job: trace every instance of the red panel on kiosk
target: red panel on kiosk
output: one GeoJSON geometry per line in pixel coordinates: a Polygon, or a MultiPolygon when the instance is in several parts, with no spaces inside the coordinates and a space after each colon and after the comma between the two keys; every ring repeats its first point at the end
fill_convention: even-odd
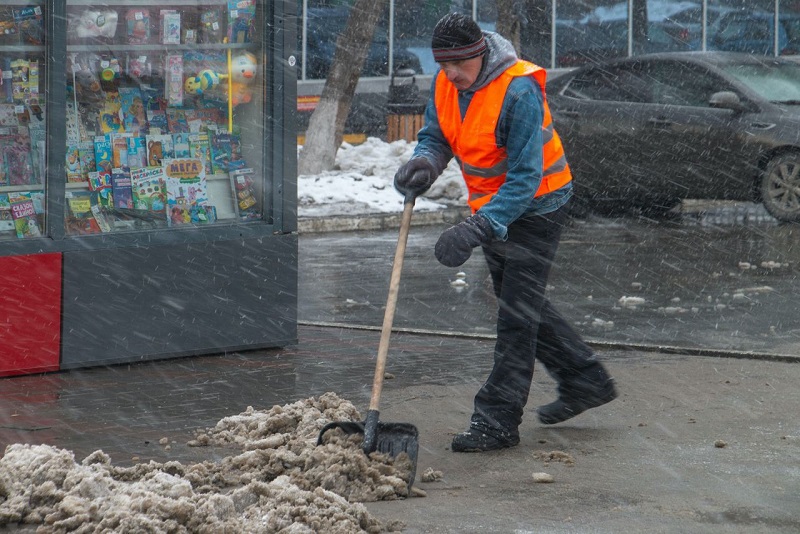
{"type": "Polygon", "coordinates": [[[62,255],[58,253],[0,257],[0,377],[59,370],[60,353],[62,274],[62,255]]]}

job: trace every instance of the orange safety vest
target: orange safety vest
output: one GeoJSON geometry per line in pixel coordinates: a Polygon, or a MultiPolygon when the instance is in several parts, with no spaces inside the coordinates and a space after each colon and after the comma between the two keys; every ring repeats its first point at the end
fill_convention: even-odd
{"type": "MultiPolygon", "coordinates": [[[[460,165],[468,190],[468,203],[473,213],[489,202],[505,181],[508,164],[506,147],[498,147],[495,133],[508,86],[516,76],[533,76],[545,96],[546,70],[529,62],[520,60],[489,84],[475,93],[462,122],[458,101],[458,91],[441,70],[436,81],[435,104],[441,129],[460,165]]],[[[556,190],[569,183],[572,177],[560,139],[553,126],[550,111],[545,97],[544,102],[543,138],[543,173],[541,185],[533,196],[537,197],[556,190]]]]}

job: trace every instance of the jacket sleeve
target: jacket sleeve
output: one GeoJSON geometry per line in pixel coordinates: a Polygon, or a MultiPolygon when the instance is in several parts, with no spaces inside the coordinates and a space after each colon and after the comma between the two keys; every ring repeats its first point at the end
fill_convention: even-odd
{"type": "Polygon", "coordinates": [[[503,240],[507,239],[507,227],[526,212],[530,206],[542,180],[543,164],[543,140],[542,127],[544,114],[543,107],[543,96],[541,90],[530,77],[520,77],[512,81],[505,96],[496,132],[498,146],[505,146],[508,158],[508,169],[505,182],[489,202],[480,208],[479,213],[488,218],[491,223],[496,237],[503,240]]]}
{"type": "Polygon", "coordinates": [[[414,150],[413,158],[420,157],[424,157],[432,163],[438,175],[442,173],[449,163],[453,156],[452,150],[441,129],[435,107],[435,94],[436,80],[438,72],[434,76],[430,91],[430,96],[426,106],[424,117],[424,125],[418,134],[418,143],[414,150]]]}

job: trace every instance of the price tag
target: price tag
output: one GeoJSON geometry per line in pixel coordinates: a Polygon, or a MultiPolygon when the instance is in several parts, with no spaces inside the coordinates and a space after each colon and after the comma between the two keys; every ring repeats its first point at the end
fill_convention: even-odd
{"type": "Polygon", "coordinates": [[[219,23],[217,22],[213,22],[212,27],[212,28],[214,31],[218,31],[219,29],[219,23]]]}
{"type": "Polygon", "coordinates": [[[141,12],[136,12],[134,16],[135,20],[143,20],[143,13],[141,12]]]}
{"type": "Polygon", "coordinates": [[[238,10],[236,9],[232,9],[234,10],[230,10],[230,18],[233,19],[238,18],[238,10]]]}
{"type": "Polygon", "coordinates": [[[16,105],[15,108],[15,113],[18,114],[23,114],[25,111],[25,107],[22,105],[16,105]]]}

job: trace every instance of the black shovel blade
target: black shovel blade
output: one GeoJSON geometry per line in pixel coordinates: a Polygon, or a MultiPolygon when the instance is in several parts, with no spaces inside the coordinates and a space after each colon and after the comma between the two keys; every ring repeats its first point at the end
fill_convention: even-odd
{"type": "MultiPolygon", "coordinates": [[[[394,458],[403,452],[407,454],[411,463],[411,468],[409,490],[415,478],[419,446],[419,434],[416,426],[408,423],[388,423],[378,421],[376,429],[374,450],[364,450],[365,453],[376,452],[387,454],[394,458]]],[[[360,434],[365,435],[365,422],[333,422],[325,425],[320,431],[317,444],[322,444],[324,434],[329,430],[339,427],[346,435],[360,434]]]]}

